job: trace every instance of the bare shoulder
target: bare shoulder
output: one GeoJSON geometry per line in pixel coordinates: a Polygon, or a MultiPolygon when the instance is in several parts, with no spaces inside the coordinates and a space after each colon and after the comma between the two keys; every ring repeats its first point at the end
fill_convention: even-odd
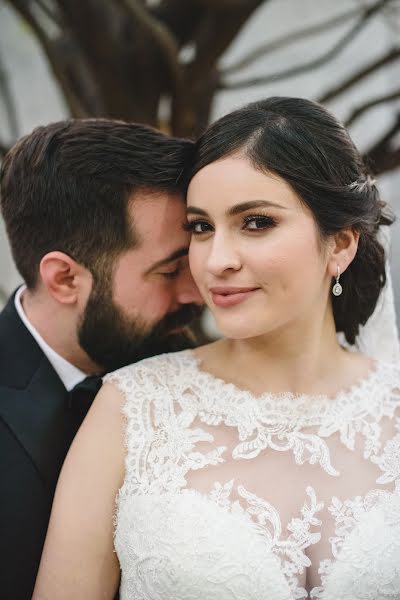
{"type": "Polygon", "coordinates": [[[93,402],[90,413],[96,413],[99,417],[104,416],[104,417],[117,416],[121,415],[121,411],[124,403],[124,393],[111,381],[105,381],[100,389],[93,402]]]}
{"type": "Polygon", "coordinates": [[[71,465],[75,472],[87,462],[87,467],[90,468],[90,463],[101,463],[104,470],[108,464],[111,473],[115,475],[115,483],[121,486],[123,475],[125,426],[122,412],[124,401],[123,395],[113,384],[107,383],[102,386],[96,397],[73,442],[64,465],[64,471],[71,465]]]}
{"type": "Polygon", "coordinates": [[[343,367],[341,371],[341,376],[343,377],[342,388],[350,387],[355,384],[360,384],[363,382],[371,381],[374,385],[377,380],[379,384],[398,387],[400,383],[400,365],[393,363],[380,361],[359,352],[345,352],[344,355],[343,367]]]}
{"type": "Polygon", "coordinates": [[[366,378],[376,369],[377,363],[374,359],[360,352],[353,352],[345,350],[342,355],[341,371],[343,378],[355,381],[361,380],[366,378]]]}
{"type": "Polygon", "coordinates": [[[104,421],[110,433],[113,424],[119,431],[122,420],[122,409],[124,401],[124,397],[122,393],[117,387],[110,383],[105,383],[97,394],[87,415],[77,435],[89,428],[99,431],[99,425],[104,421]]]}
{"type": "Polygon", "coordinates": [[[123,417],[121,411],[124,396],[112,384],[105,384],[96,397],[73,442],[64,463],[57,486],[50,522],[34,596],[35,600],[82,598],[89,600],[114,596],[119,581],[119,567],[113,544],[113,518],[117,493],[124,480],[124,461],[125,457],[123,417]]]}

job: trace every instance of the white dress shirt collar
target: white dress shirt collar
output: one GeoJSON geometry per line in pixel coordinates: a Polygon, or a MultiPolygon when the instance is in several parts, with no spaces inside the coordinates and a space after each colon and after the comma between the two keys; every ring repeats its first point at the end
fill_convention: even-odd
{"type": "Polygon", "coordinates": [[[48,345],[28,319],[22,307],[21,296],[27,286],[23,285],[16,292],[14,300],[16,309],[20,318],[35,340],[51,364],[67,390],[68,391],[72,390],[76,385],[86,378],[87,375],[69,362],[56,352],[48,345]]]}

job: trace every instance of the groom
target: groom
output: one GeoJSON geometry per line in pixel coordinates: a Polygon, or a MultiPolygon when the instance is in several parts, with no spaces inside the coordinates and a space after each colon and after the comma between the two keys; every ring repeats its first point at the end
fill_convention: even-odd
{"type": "Polygon", "coordinates": [[[100,375],[150,355],[189,345],[185,327],[199,312],[200,297],[188,269],[187,254],[189,235],[182,228],[185,212],[180,176],[184,159],[191,146],[190,142],[168,137],[144,126],[108,120],[67,120],[38,128],[15,145],[4,158],[1,174],[1,207],[15,263],[25,283],[10,299],[0,317],[0,597],[12,600],[29,600],[33,590],[57,479],[66,453],[101,383],[100,375]]]}

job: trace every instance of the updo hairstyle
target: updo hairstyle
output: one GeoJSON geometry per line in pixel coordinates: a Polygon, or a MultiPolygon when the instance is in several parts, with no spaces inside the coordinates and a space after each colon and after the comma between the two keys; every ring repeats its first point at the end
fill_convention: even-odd
{"type": "Polygon", "coordinates": [[[343,294],[332,298],[333,311],[337,332],[343,332],[348,343],[354,344],[360,326],[365,324],[374,311],[381,291],[386,281],[384,248],[377,238],[379,226],[393,223],[393,217],[380,197],[378,190],[361,157],[345,128],[321,105],[306,99],[283,97],[272,97],[261,101],[254,102],[221,118],[211,125],[200,138],[195,146],[190,178],[208,164],[234,154],[243,154],[255,168],[267,174],[275,173],[287,182],[305,205],[312,211],[322,239],[351,227],[360,234],[358,250],[354,259],[342,276],[343,294]]]}

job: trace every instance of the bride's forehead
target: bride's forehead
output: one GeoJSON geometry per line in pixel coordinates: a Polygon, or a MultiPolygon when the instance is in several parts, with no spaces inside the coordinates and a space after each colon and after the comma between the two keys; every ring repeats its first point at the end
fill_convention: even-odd
{"type": "Polygon", "coordinates": [[[274,173],[263,172],[252,165],[247,158],[228,157],[214,162],[202,168],[193,178],[189,186],[187,198],[189,206],[195,205],[201,208],[219,209],[223,206],[233,205],[239,203],[261,200],[280,205],[286,208],[298,209],[302,207],[301,201],[288,182],[274,173]]]}

